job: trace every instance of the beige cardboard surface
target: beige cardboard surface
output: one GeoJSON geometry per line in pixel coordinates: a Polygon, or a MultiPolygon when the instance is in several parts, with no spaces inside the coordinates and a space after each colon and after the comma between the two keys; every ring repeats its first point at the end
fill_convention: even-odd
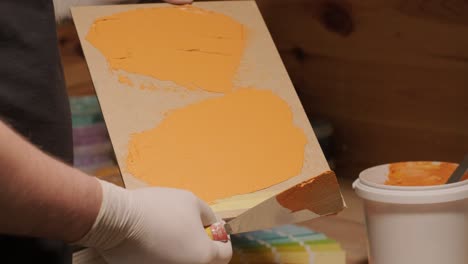
{"type": "MultiPolygon", "coordinates": [[[[125,162],[127,155],[127,144],[131,133],[143,131],[155,127],[163,118],[163,112],[212,97],[223,95],[202,91],[187,91],[182,87],[175,88],[186,95],[181,97],[179,92],[169,91],[158,89],[151,91],[130,87],[118,82],[118,74],[110,71],[104,56],[85,39],[87,33],[95,19],[119,12],[138,8],[153,7],[160,7],[168,4],[142,4],[138,5],[120,5],[85,7],[74,7],[72,11],[74,21],[103,113],[104,117],[122,174],[124,182],[127,188],[137,188],[147,185],[127,173],[125,167],[125,162]]],[[[246,50],[235,81],[235,87],[251,86],[261,89],[270,89],[289,104],[293,113],[295,124],[304,130],[308,140],[306,147],[304,165],[301,173],[295,177],[274,186],[253,193],[234,196],[217,201],[212,206],[213,210],[223,218],[232,218],[281,191],[330,169],[328,165],[297,95],[259,11],[254,1],[231,1],[227,2],[194,2],[195,6],[222,13],[233,18],[246,26],[250,32],[246,50]]],[[[159,81],[152,79],[159,87],[176,87],[173,83],[159,81]]],[[[127,74],[135,80],[147,80],[152,78],[131,74],[127,74]]],[[[158,32],[149,32],[150,35],[158,32]]]]}

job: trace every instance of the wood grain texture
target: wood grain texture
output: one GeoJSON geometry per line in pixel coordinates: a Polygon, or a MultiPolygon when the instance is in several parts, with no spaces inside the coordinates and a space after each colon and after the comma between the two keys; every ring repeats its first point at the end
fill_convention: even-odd
{"type": "Polygon", "coordinates": [[[415,1],[385,0],[373,1],[350,0],[346,1],[320,0],[315,1],[299,0],[286,1],[274,0],[257,0],[258,4],[309,117],[323,117],[331,121],[335,128],[335,147],[337,176],[356,177],[361,170],[377,164],[406,160],[437,160],[458,162],[468,150],[468,18],[468,3],[464,1],[415,1]]]}
{"type": "MultiPolygon", "coordinates": [[[[468,2],[457,0],[374,1],[292,0],[288,1],[272,0],[257,0],[259,7],[306,111],[309,117],[323,117],[329,119],[335,127],[335,144],[336,166],[338,176],[355,178],[362,169],[377,164],[405,160],[440,160],[457,162],[468,149],[468,48],[468,2]]],[[[75,34],[75,45],[62,45],[65,55],[64,65],[67,82],[71,92],[84,93],[92,92],[91,80],[83,59],[79,57],[80,52],[75,34]]],[[[62,31],[71,31],[73,36],[74,27],[61,27],[62,31]]]]}

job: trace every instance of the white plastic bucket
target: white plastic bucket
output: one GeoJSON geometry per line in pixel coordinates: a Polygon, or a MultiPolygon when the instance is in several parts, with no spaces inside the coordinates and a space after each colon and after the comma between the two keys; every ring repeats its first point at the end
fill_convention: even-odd
{"type": "Polygon", "coordinates": [[[389,171],[389,164],[368,168],[359,174],[359,178],[352,184],[358,196],[363,197],[369,244],[369,263],[383,264],[468,264],[468,180],[452,184],[431,186],[417,187],[394,186],[384,185],[389,171]]]}

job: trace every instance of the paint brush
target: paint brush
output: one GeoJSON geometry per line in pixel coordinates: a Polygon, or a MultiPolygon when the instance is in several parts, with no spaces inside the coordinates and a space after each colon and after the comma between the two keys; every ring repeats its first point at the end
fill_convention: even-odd
{"type": "Polygon", "coordinates": [[[448,179],[446,183],[447,184],[458,182],[463,176],[468,168],[468,154],[466,154],[463,160],[448,179]]]}
{"type": "Polygon", "coordinates": [[[345,206],[335,174],[331,171],[327,171],[321,174],[281,192],[245,212],[237,217],[226,222],[218,222],[206,228],[205,231],[211,239],[218,241],[226,241],[229,239],[228,235],[265,229],[282,225],[302,222],[322,216],[335,214],[345,208],[345,206]]]}

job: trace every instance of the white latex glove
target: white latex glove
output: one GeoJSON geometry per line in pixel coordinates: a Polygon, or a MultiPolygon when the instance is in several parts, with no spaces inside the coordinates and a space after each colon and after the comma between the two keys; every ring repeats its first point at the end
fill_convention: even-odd
{"type": "Polygon", "coordinates": [[[185,264],[210,263],[217,264],[228,263],[232,256],[232,247],[230,242],[224,242],[212,241],[205,232],[204,226],[208,226],[218,221],[210,207],[191,193],[183,190],[164,188],[147,188],[131,190],[127,190],[107,182],[99,180],[103,190],[103,199],[99,214],[91,230],[79,241],[74,244],[95,248],[109,264],[127,264],[164,263],[185,264]]]}

